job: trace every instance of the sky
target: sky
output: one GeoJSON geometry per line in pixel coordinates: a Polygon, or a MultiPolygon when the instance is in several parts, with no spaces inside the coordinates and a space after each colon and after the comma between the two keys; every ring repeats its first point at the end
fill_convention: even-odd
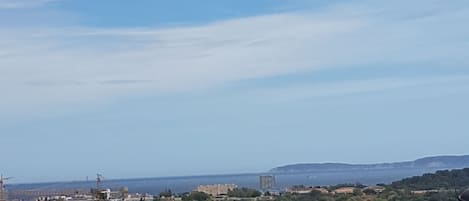
{"type": "Polygon", "coordinates": [[[469,112],[469,3],[465,0],[417,0],[413,1],[331,0],[255,0],[177,0],[165,1],[143,0],[0,0],[0,138],[2,159],[0,173],[15,177],[15,182],[34,182],[80,180],[99,172],[109,178],[129,178],[261,172],[286,164],[324,162],[369,163],[413,160],[423,156],[468,154],[469,112]]]}

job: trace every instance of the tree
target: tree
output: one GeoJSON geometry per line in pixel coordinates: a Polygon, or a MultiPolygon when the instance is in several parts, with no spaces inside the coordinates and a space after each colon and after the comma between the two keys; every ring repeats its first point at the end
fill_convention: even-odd
{"type": "Polygon", "coordinates": [[[364,189],[363,192],[364,194],[369,195],[376,195],[377,193],[374,189],[368,188],[366,189],[364,189]]]}
{"type": "Polygon", "coordinates": [[[236,188],[232,190],[229,190],[228,192],[228,196],[230,197],[247,198],[252,198],[261,196],[263,194],[259,191],[254,189],[244,188],[236,188]]]}
{"type": "Polygon", "coordinates": [[[363,193],[361,189],[356,188],[354,189],[353,190],[353,195],[356,196],[362,196],[363,194],[363,193]]]}
{"type": "Polygon", "coordinates": [[[185,201],[209,201],[210,199],[210,195],[207,194],[202,192],[190,192],[192,193],[183,195],[182,200],[185,201]]]}
{"type": "Polygon", "coordinates": [[[162,197],[172,197],[173,195],[172,191],[169,189],[166,190],[162,192],[160,192],[159,196],[162,197]]]}

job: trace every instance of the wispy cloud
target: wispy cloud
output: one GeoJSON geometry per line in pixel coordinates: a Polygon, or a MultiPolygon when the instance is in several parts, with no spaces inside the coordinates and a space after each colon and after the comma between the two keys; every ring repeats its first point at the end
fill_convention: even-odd
{"type": "Polygon", "coordinates": [[[134,84],[149,83],[153,81],[151,80],[108,80],[100,82],[102,84],[114,84],[112,85],[116,84],[118,85],[125,84],[134,84]]]}
{"type": "MultiPolygon", "coordinates": [[[[266,77],[328,69],[403,63],[419,65],[431,63],[449,66],[463,66],[469,64],[467,57],[469,29],[466,25],[469,18],[469,6],[439,6],[439,1],[417,1],[423,4],[417,7],[408,6],[405,0],[382,5],[368,3],[336,5],[328,9],[311,13],[306,11],[228,20],[204,25],[169,28],[135,28],[123,29],[78,27],[47,27],[32,30],[26,27],[13,29],[5,28],[0,33],[1,72],[0,77],[0,90],[3,98],[0,102],[0,107],[20,104],[29,105],[59,102],[97,100],[114,96],[142,93],[189,90],[200,88],[218,86],[247,79],[261,79],[266,77]],[[39,88],[30,85],[41,79],[44,86],[39,88]],[[70,85],[75,82],[88,84],[70,85]]],[[[2,0],[0,4],[6,7],[10,1],[2,0]]],[[[34,1],[22,1],[26,4],[34,1]]],[[[45,3],[49,1],[36,1],[45,3]]]]}
{"type": "Polygon", "coordinates": [[[267,100],[273,102],[292,102],[313,100],[317,98],[322,98],[341,97],[360,94],[385,92],[392,90],[415,88],[422,89],[426,87],[429,88],[436,86],[462,86],[468,89],[469,85],[469,75],[444,75],[440,76],[429,76],[407,77],[393,77],[358,80],[346,80],[330,83],[308,84],[297,84],[278,87],[272,87],[251,89],[244,93],[242,97],[257,97],[265,101],[267,100]]]}
{"type": "Polygon", "coordinates": [[[0,9],[14,9],[31,8],[41,6],[43,6],[49,3],[55,2],[60,0],[0,0],[0,9]]]}
{"type": "Polygon", "coordinates": [[[25,84],[29,86],[38,87],[58,86],[65,86],[76,85],[80,85],[85,84],[85,83],[77,81],[69,80],[63,81],[55,80],[57,81],[44,80],[42,81],[28,81],[23,84],[25,84]]]}

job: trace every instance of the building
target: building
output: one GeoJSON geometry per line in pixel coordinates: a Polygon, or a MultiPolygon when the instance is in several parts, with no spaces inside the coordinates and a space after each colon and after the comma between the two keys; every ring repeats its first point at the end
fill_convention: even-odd
{"type": "Polygon", "coordinates": [[[233,184],[216,184],[214,185],[201,185],[197,187],[196,191],[198,192],[202,192],[210,195],[214,197],[223,195],[227,195],[229,191],[234,189],[238,187],[237,186],[233,184]]]}
{"type": "Polygon", "coordinates": [[[351,187],[341,187],[343,188],[339,188],[335,190],[334,189],[334,193],[339,194],[353,194],[355,189],[357,188],[351,187]]]}
{"type": "Polygon", "coordinates": [[[384,191],[385,189],[385,187],[381,186],[369,186],[363,189],[364,190],[371,190],[377,192],[375,193],[380,193],[384,191]]]}
{"type": "Polygon", "coordinates": [[[267,175],[269,176],[260,176],[260,189],[265,190],[270,190],[275,188],[276,183],[275,176],[271,175],[267,175]]]}

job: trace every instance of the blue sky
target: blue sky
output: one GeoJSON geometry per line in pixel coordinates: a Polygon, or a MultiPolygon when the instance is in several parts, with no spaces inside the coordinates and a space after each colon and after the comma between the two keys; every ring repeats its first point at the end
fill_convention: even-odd
{"type": "Polygon", "coordinates": [[[100,171],[109,178],[122,178],[255,172],[265,171],[280,165],[308,162],[335,162],[366,163],[411,160],[424,156],[450,154],[467,154],[467,141],[469,110],[469,37],[469,4],[465,1],[348,1],[212,0],[200,1],[178,0],[167,1],[65,0],[0,0],[0,27],[0,131],[3,157],[0,172],[15,176],[17,182],[30,182],[83,179],[100,171]]]}

